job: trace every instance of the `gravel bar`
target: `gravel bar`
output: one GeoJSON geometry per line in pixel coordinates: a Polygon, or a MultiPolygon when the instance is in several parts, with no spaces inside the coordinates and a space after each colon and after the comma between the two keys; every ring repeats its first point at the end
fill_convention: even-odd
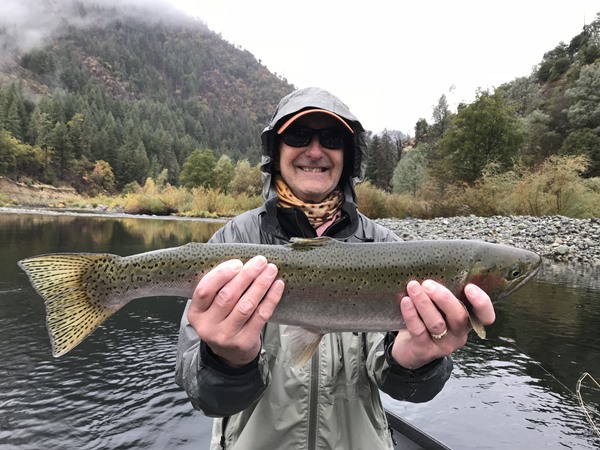
{"type": "Polygon", "coordinates": [[[600,218],[582,219],[575,219],[562,216],[494,216],[490,217],[462,216],[449,218],[423,219],[379,219],[375,221],[391,230],[404,240],[453,239],[473,239],[509,245],[533,251],[550,260],[600,265],[600,218]]]}

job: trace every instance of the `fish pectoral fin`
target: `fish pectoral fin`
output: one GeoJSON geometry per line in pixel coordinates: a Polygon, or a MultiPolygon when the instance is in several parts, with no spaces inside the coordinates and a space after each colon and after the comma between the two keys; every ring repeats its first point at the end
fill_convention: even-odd
{"type": "Polygon", "coordinates": [[[472,328],[481,339],[486,339],[486,331],[484,326],[480,319],[466,306],[464,302],[461,301],[461,303],[467,312],[469,321],[472,328]]]}
{"type": "Polygon", "coordinates": [[[315,247],[317,247],[339,243],[336,239],[326,236],[320,236],[322,237],[310,238],[302,238],[294,237],[290,239],[292,249],[297,250],[306,250],[315,247]]]}
{"type": "Polygon", "coordinates": [[[296,368],[304,366],[311,358],[314,353],[317,349],[324,334],[318,330],[300,327],[290,326],[286,326],[283,331],[283,335],[287,335],[289,337],[292,365],[296,368]]]}
{"type": "Polygon", "coordinates": [[[469,315],[469,320],[471,325],[473,329],[476,333],[481,339],[486,339],[486,331],[483,324],[477,316],[468,311],[469,315]]]}

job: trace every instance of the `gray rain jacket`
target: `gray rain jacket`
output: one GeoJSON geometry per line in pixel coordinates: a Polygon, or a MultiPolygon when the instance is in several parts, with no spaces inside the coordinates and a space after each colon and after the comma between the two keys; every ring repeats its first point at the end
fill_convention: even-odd
{"type": "MultiPolygon", "coordinates": [[[[181,323],[176,369],[176,382],[185,389],[194,407],[208,416],[216,417],[210,449],[393,449],[393,444],[379,393],[379,389],[396,399],[417,402],[428,401],[440,391],[450,375],[452,364],[451,358],[443,358],[415,371],[404,369],[393,361],[388,353],[394,338],[394,333],[332,333],[325,336],[313,358],[305,367],[295,368],[291,365],[288,339],[279,325],[268,323],[262,333],[263,347],[257,358],[246,367],[233,369],[220,363],[187,322],[187,307],[181,323]]],[[[354,180],[363,176],[366,160],[366,146],[361,125],[344,104],[327,92],[313,87],[293,92],[281,101],[269,125],[263,133],[263,176],[265,203],[260,207],[242,214],[231,221],[211,238],[210,242],[240,242],[270,244],[287,244],[292,236],[313,237],[315,232],[301,211],[278,208],[271,184],[271,161],[277,144],[273,129],[282,119],[308,107],[324,108],[343,117],[355,130],[354,142],[344,152],[353,154],[344,162],[350,167],[344,185],[346,196],[341,218],[323,233],[346,242],[394,241],[398,238],[390,231],[376,224],[357,211],[354,193],[354,180]]]]}

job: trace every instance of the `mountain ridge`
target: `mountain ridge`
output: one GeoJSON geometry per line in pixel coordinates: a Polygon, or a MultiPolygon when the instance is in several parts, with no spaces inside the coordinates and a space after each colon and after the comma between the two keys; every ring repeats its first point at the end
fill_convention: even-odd
{"type": "MultiPolygon", "coordinates": [[[[119,176],[120,185],[133,181],[143,182],[147,175],[155,175],[166,167],[169,171],[169,181],[176,183],[183,163],[195,149],[210,148],[216,156],[227,155],[234,160],[247,159],[254,163],[258,162],[260,154],[260,133],[280,98],[294,89],[293,85],[273,74],[249,52],[224,40],[200,21],[189,17],[172,6],[167,9],[164,2],[153,2],[169,12],[153,19],[139,18],[140,11],[152,11],[147,6],[133,10],[92,5],[78,1],[70,3],[71,9],[62,8],[57,16],[62,24],[42,45],[25,50],[16,45],[16,36],[9,32],[17,26],[4,24],[0,30],[0,42],[12,57],[3,60],[1,81],[5,94],[5,103],[16,103],[15,119],[3,126],[17,139],[35,146],[51,146],[67,160],[57,171],[59,178],[81,177],[81,168],[73,168],[69,161],[85,157],[90,164],[99,159],[106,160],[119,176]],[[136,149],[135,155],[148,160],[146,166],[127,172],[126,154],[136,149]],[[74,20],[66,20],[65,11],[75,13],[74,20]],[[66,125],[66,130],[55,129],[58,124],[66,125]],[[79,129],[75,130],[74,118],[76,113],[79,129]],[[14,83],[19,87],[10,91],[9,86],[14,83]],[[34,124],[34,113],[40,119],[34,124]]],[[[54,177],[46,171],[41,175],[49,181],[54,177]]],[[[54,3],[47,0],[40,2],[50,9],[54,3]]],[[[35,177],[35,173],[24,174],[35,177]]]]}

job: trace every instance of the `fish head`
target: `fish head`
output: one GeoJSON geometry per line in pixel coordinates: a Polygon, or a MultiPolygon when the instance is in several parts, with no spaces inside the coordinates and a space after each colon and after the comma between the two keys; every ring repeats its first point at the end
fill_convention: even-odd
{"type": "Polygon", "coordinates": [[[529,282],[537,273],[541,265],[542,259],[539,255],[533,252],[508,246],[496,244],[490,244],[475,256],[464,284],[472,283],[483,289],[494,303],[505,298],[529,282]]]}

